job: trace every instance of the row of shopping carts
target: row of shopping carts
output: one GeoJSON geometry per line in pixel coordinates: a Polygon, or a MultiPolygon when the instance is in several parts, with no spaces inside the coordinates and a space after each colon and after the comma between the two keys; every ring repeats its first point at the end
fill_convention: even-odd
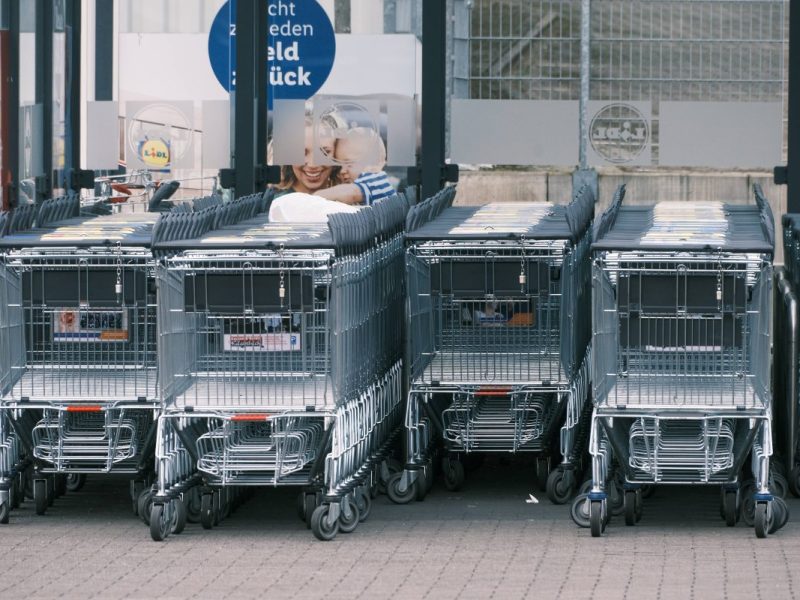
{"type": "MultiPolygon", "coordinates": [[[[624,186],[597,222],[593,192],[585,186],[567,204],[523,203],[453,206],[455,187],[410,207],[401,195],[351,214],[334,214],[327,224],[270,223],[268,193],[226,203],[213,196],[174,206],[167,212],[84,217],[74,198],[0,215],[0,521],[28,495],[41,513],[60,492],[80,487],[87,473],[130,473],[132,504],[157,541],[182,530],[188,520],[211,529],[256,486],[299,487],[297,512],[320,540],[351,531],[367,517],[379,489],[399,504],[425,498],[439,469],[449,490],[463,486],[470,458],[498,452],[532,455],[537,478],[553,503],[571,503],[572,519],[599,537],[614,514],[633,526],[642,516],[643,498],[660,484],[707,484],[721,489],[720,513],[729,526],[743,519],[762,537],[781,528],[790,516],[782,498],[798,479],[771,463],[773,419],[779,425],[783,466],[796,465],[797,321],[793,287],[799,271],[791,259],[777,277],[786,311],[777,310],[793,359],[770,362],[774,232],[771,210],[756,186],[754,205],[664,202],[649,206],[624,204],[624,186]]],[[[800,245],[785,224],[784,245],[800,257],[800,245]]]]}

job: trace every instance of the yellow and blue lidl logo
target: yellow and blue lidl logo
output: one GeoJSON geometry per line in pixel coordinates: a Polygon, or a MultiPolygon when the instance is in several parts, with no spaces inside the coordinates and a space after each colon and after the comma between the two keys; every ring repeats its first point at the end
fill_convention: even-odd
{"type": "Polygon", "coordinates": [[[139,155],[141,159],[147,166],[156,167],[165,167],[169,165],[170,161],[170,153],[169,144],[164,140],[160,138],[143,140],[139,145],[139,155]]]}

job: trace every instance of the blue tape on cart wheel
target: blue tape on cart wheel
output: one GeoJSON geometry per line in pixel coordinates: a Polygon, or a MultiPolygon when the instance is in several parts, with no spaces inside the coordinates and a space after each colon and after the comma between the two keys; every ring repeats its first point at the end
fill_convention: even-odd
{"type": "MultiPolygon", "coordinates": [[[[271,110],[273,100],[303,100],[311,98],[322,86],[330,74],[334,63],[336,46],[333,26],[325,11],[316,0],[268,0],[269,17],[267,70],[269,79],[268,92],[268,105],[271,110]]],[[[210,64],[216,78],[226,91],[235,90],[236,74],[236,0],[227,0],[220,9],[214,19],[209,33],[208,48],[210,64]]]]}

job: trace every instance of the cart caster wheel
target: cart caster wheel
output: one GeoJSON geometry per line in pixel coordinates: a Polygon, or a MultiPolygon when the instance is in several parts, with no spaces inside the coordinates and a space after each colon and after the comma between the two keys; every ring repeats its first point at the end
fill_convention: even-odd
{"type": "Polygon", "coordinates": [[[330,508],[330,504],[322,504],[314,510],[311,520],[311,528],[312,532],[316,538],[322,541],[329,541],[334,539],[339,531],[340,521],[337,519],[331,524],[327,522],[327,518],[330,508]]]}
{"type": "Polygon", "coordinates": [[[761,501],[755,503],[754,524],[756,536],[763,539],[767,537],[772,526],[773,516],[771,508],[768,502],[761,501]]]}
{"type": "Polygon", "coordinates": [[[297,497],[296,506],[297,514],[300,520],[304,522],[306,521],[305,496],[306,493],[300,492],[297,497]]]}
{"type": "Polygon", "coordinates": [[[137,512],[142,521],[148,526],[150,522],[150,512],[152,504],[152,490],[149,488],[145,488],[139,495],[137,503],[137,512]]]}
{"type": "Polygon", "coordinates": [[[44,479],[35,479],[33,482],[33,492],[35,507],[35,511],[37,515],[44,515],[48,507],[47,481],[44,479]]]}
{"type": "Polygon", "coordinates": [[[444,464],[444,482],[445,486],[449,491],[454,492],[460,490],[465,480],[465,473],[463,464],[457,460],[446,460],[444,464]]]}
{"type": "Polygon", "coordinates": [[[201,496],[197,487],[192,487],[184,496],[184,502],[187,514],[187,523],[200,523],[201,507],[201,496]]]}
{"type": "Polygon", "coordinates": [[[590,500],[589,515],[591,535],[593,537],[600,537],[604,531],[607,521],[603,504],[605,503],[600,500],[590,500]]]}
{"type": "Polygon", "coordinates": [[[607,504],[610,510],[608,511],[610,515],[617,516],[624,514],[624,489],[621,483],[615,479],[612,479],[607,486],[606,489],[608,496],[607,504]]]}
{"type": "Polygon", "coordinates": [[[429,480],[433,475],[426,467],[417,471],[418,477],[415,483],[415,499],[420,502],[425,500],[429,490],[429,480]]]}
{"type": "Polygon", "coordinates": [[[75,492],[79,491],[84,487],[86,480],[86,474],[71,473],[66,476],[66,490],[70,492],[75,492]]]}
{"type": "Polygon", "coordinates": [[[354,531],[358,525],[360,517],[358,508],[354,502],[350,502],[350,509],[351,515],[349,519],[345,517],[344,512],[341,512],[338,520],[339,522],[339,531],[343,533],[350,533],[354,531]]]}
{"type": "Polygon", "coordinates": [[[590,509],[588,497],[588,494],[579,494],[574,500],[571,506],[571,516],[576,525],[582,528],[590,528],[590,509]]]}
{"type": "Polygon", "coordinates": [[[368,493],[364,494],[356,495],[355,504],[359,514],[359,522],[363,522],[367,520],[371,511],[372,504],[372,500],[368,493]]]}
{"type": "Polygon", "coordinates": [[[549,480],[549,479],[552,474],[550,470],[550,457],[542,456],[536,457],[535,466],[535,476],[541,490],[546,492],[549,480]]]}
{"type": "Polygon", "coordinates": [[[304,497],[304,520],[306,524],[307,528],[311,529],[311,522],[313,514],[317,507],[317,498],[316,494],[312,493],[306,493],[304,497]]]}
{"type": "Polygon", "coordinates": [[[770,477],[769,484],[769,488],[773,495],[782,499],[786,498],[789,486],[786,478],[778,472],[773,472],[770,477]]]}
{"type": "Polygon", "coordinates": [[[8,524],[9,520],[11,507],[10,506],[10,502],[7,501],[0,504],[0,524],[8,524]]]}
{"type": "Polygon", "coordinates": [[[787,481],[790,492],[796,497],[800,497],[800,466],[794,466],[789,472],[787,481]]]}
{"type": "Polygon", "coordinates": [[[776,532],[786,525],[789,519],[789,511],[788,506],[782,498],[774,498],[772,507],[773,513],[773,524],[769,531],[770,535],[776,532]]]}
{"type": "Polygon", "coordinates": [[[132,505],[132,511],[134,516],[138,516],[138,498],[145,486],[144,482],[140,480],[132,480],[130,484],[130,493],[132,505]]]}
{"type": "Polygon", "coordinates": [[[203,528],[204,529],[208,530],[212,529],[215,523],[214,512],[214,506],[213,493],[202,493],[201,501],[200,518],[200,522],[203,528]]]}
{"type": "Polygon", "coordinates": [[[186,505],[184,501],[180,499],[175,499],[171,501],[172,503],[172,508],[173,518],[171,524],[171,533],[177,535],[184,531],[187,521],[187,514],[186,505]]]}
{"type": "Polygon", "coordinates": [[[47,503],[48,507],[52,507],[54,503],[55,497],[55,485],[54,476],[49,476],[51,477],[46,478],[47,486],[47,503]]]}
{"type": "Polygon", "coordinates": [[[25,489],[26,481],[24,475],[20,474],[17,478],[15,482],[15,490],[16,494],[12,502],[12,508],[18,508],[25,500],[25,489]]]}
{"type": "MultiPolygon", "coordinates": [[[[388,482],[397,474],[403,472],[403,466],[395,459],[391,458],[387,458],[384,462],[389,473],[389,477],[386,481],[379,476],[377,480],[377,489],[379,494],[388,494],[388,482]]],[[[380,468],[379,473],[383,470],[380,468]]]]}
{"type": "Polygon", "coordinates": [[[168,535],[172,524],[167,511],[165,504],[159,502],[153,504],[150,511],[150,530],[151,538],[155,541],[163,541],[168,535]]]}
{"type": "Polygon", "coordinates": [[[633,490],[625,490],[624,495],[624,518],[626,526],[634,526],[639,519],[637,519],[637,491],[633,490]]]}
{"type": "Polygon", "coordinates": [[[19,484],[17,479],[14,479],[10,487],[9,492],[9,509],[15,509],[19,508],[20,504],[19,484]]]}
{"type": "Polygon", "coordinates": [[[397,504],[408,504],[416,497],[416,482],[410,483],[405,491],[400,491],[400,483],[402,476],[402,472],[393,475],[386,484],[386,491],[388,496],[391,501],[397,504]]]}
{"type": "Polygon", "coordinates": [[[575,491],[575,482],[573,473],[560,468],[552,471],[547,479],[546,490],[548,497],[553,504],[559,505],[567,503],[573,495],[575,491]]]}
{"type": "Polygon", "coordinates": [[[732,527],[736,525],[739,517],[739,510],[738,493],[735,491],[725,491],[723,498],[723,515],[725,522],[728,527],[732,527]]]}

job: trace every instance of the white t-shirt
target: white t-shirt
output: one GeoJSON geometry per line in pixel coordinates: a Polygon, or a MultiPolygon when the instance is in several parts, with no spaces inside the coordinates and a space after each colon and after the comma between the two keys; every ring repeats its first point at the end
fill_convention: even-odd
{"type": "Polygon", "coordinates": [[[321,197],[303,193],[289,193],[274,200],[271,205],[269,213],[269,222],[296,223],[327,223],[328,215],[336,213],[353,213],[358,211],[361,207],[348,205],[343,203],[330,200],[321,197]]]}

